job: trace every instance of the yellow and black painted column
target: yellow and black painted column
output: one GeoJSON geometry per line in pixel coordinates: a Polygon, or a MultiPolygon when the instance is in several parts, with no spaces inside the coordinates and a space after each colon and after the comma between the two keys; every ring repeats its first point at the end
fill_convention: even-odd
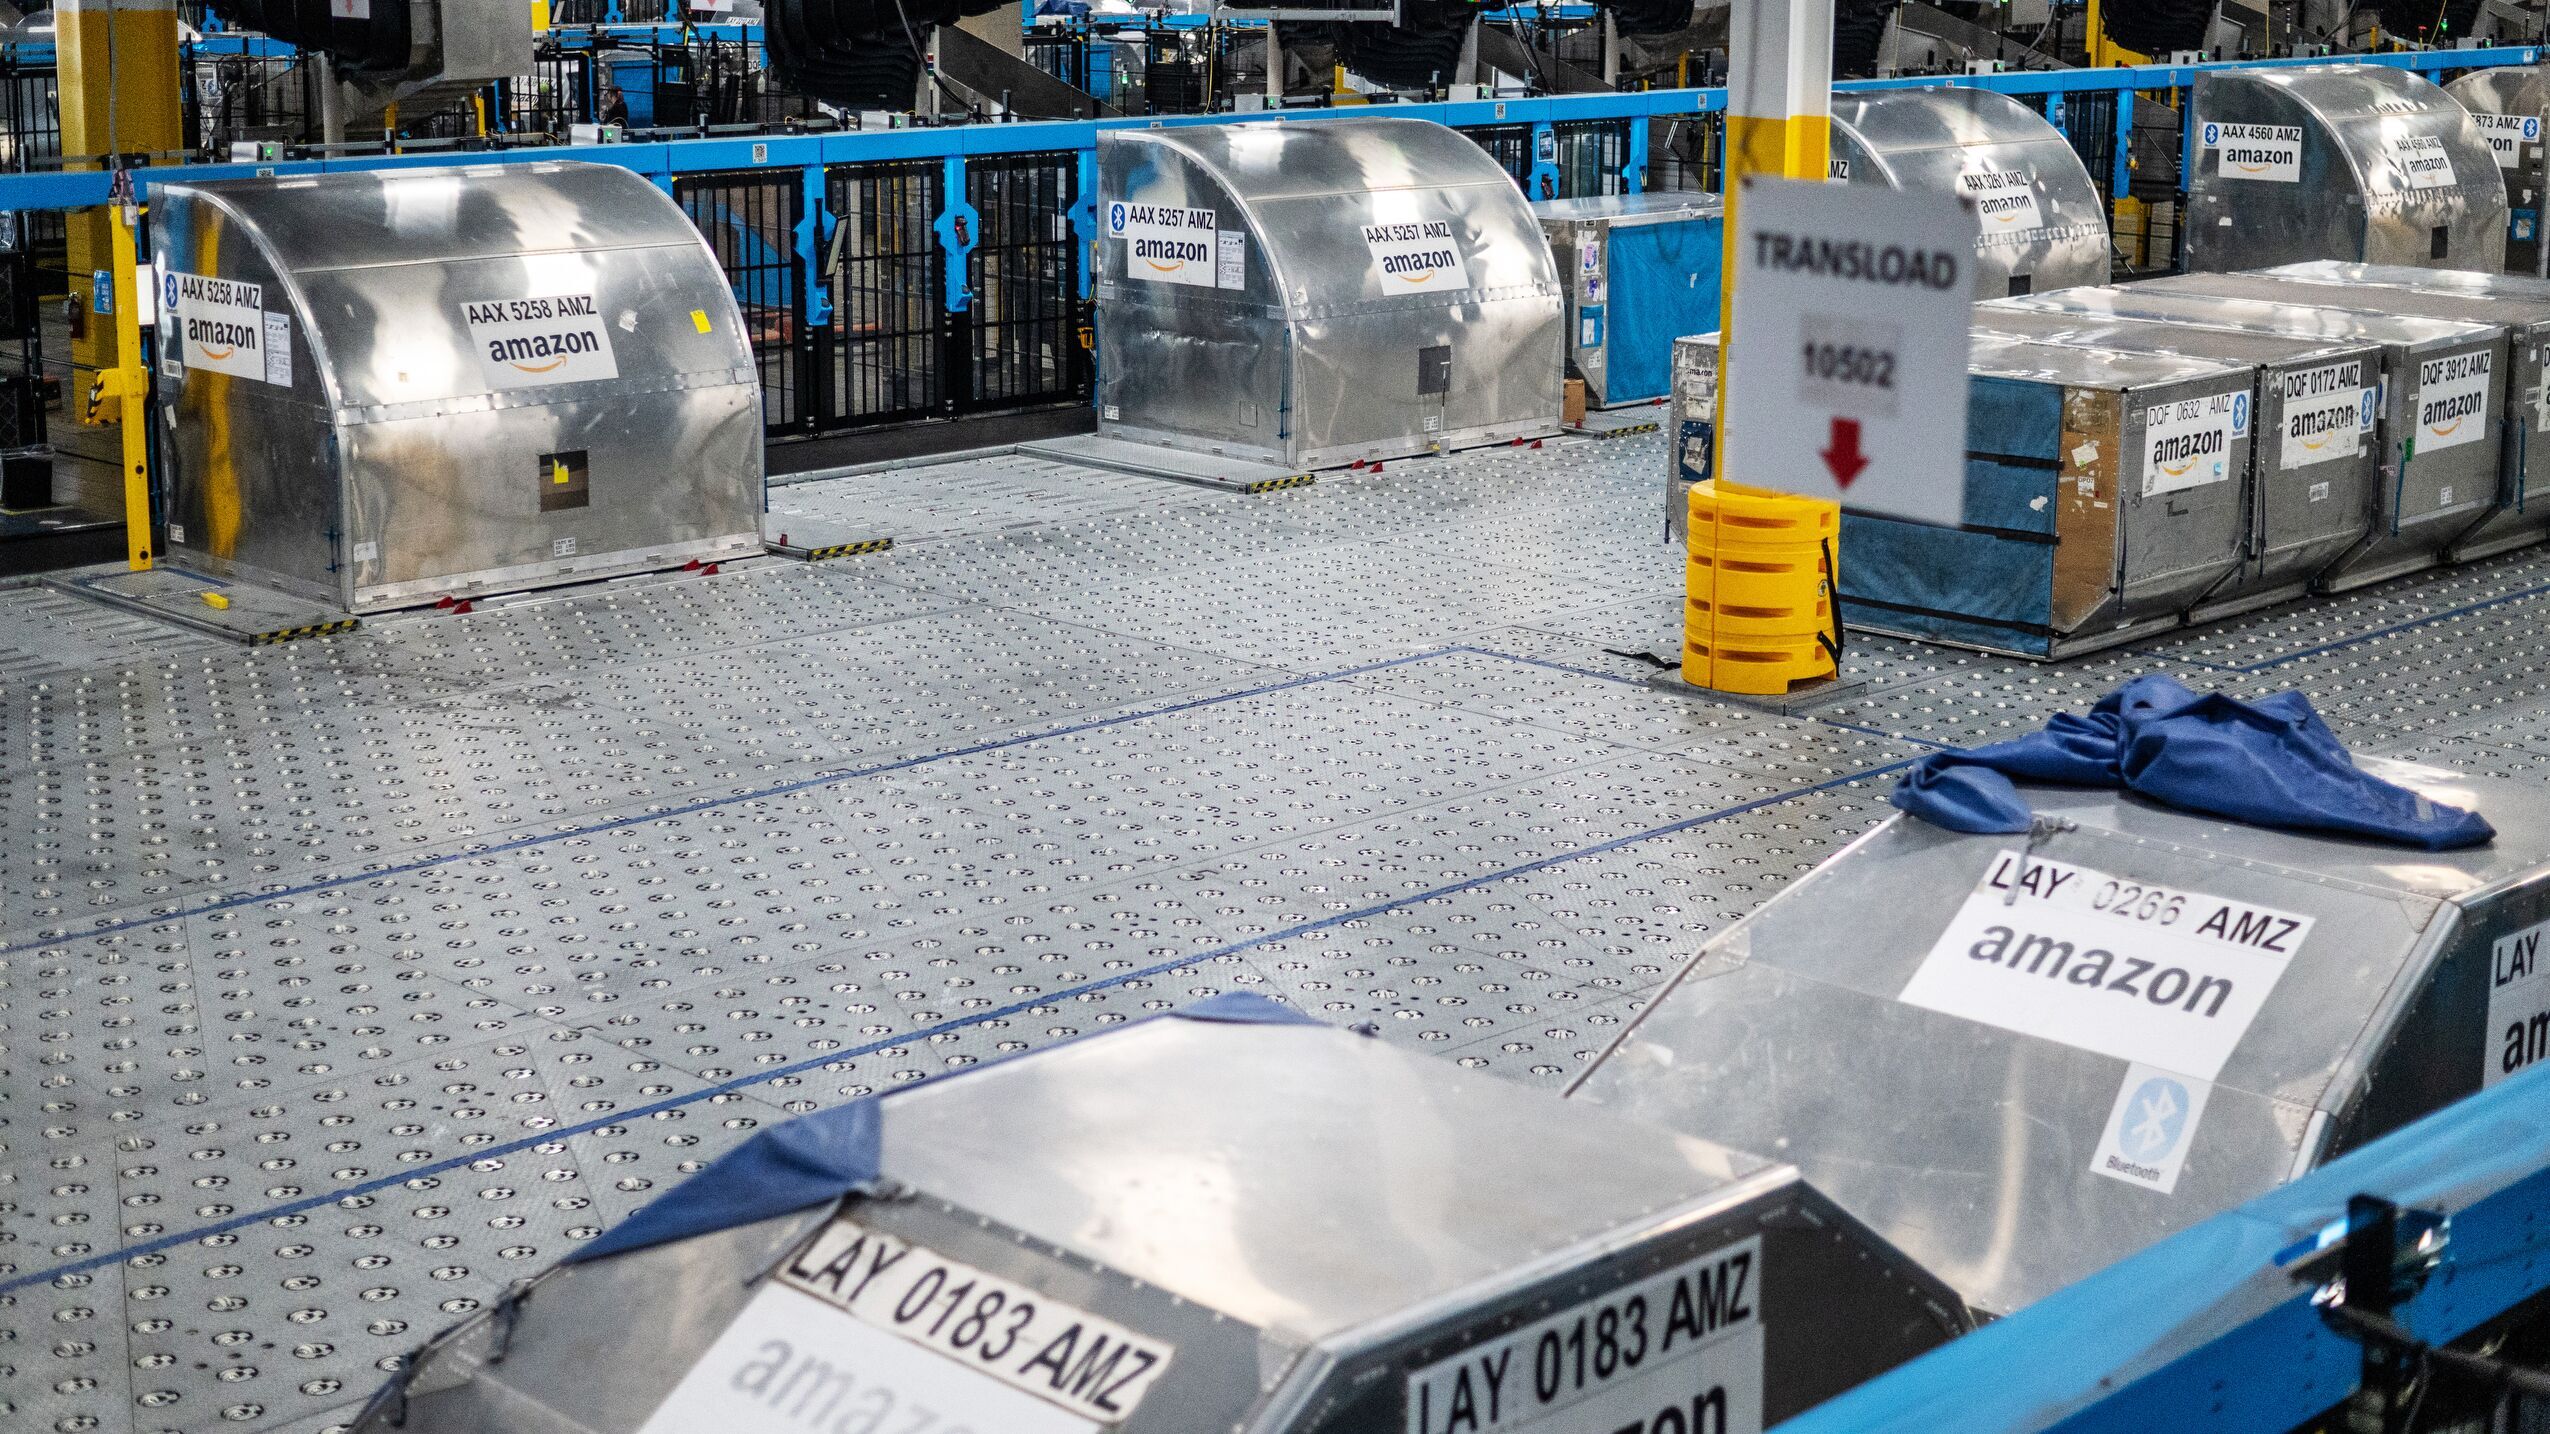
{"type": "Polygon", "coordinates": [[[1751,486],[1725,468],[1727,429],[1741,418],[1730,396],[1733,346],[1784,342],[1780,334],[1737,334],[1732,323],[1742,186],[1748,175],[1823,180],[1829,172],[1832,0],[1734,0],[1730,13],[1730,65],[1724,158],[1725,239],[1713,475],[1691,489],[1683,677],[1694,685],[1733,694],[1781,695],[1797,684],[1838,674],[1835,592],[1839,549],[1838,506],[1751,486]]]}
{"type": "MultiPolygon", "coordinates": [[[[68,169],[105,169],[107,155],[173,152],[183,147],[177,0],[60,0],[55,9],[61,142],[68,169]]],[[[96,374],[120,362],[118,324],[103,316],[96,301],[95,276],[106,272],[112,295],[116,215],[108,205],[68,215],[66,253],[70,292],[85,319],[73,343],[74,391],[87,392],[96,374]]],[[[99,424],[120,419],[121,403],[111,400],[86,418],[99,424]]]]}

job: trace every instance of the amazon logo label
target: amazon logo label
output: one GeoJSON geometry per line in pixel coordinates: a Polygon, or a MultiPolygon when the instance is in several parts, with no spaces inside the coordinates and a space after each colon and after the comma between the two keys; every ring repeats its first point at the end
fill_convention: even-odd
{"type": "MultiPolygon", "coordinates": [[[[473,346],[478,350],[487,382],[498,389],[617,378],[616,360],[594,296],[588,293],[463,304],[462,311],[473,346]]],[[[621,327],[632,332],[642,319],[633,311],[620,316],[621,327]]],[[[681,332],[691,332],[686,321],[681,332]]]]}

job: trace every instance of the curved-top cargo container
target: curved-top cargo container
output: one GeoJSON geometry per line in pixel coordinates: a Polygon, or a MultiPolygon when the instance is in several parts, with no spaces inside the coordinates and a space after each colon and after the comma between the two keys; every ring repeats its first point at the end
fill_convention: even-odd
{"type": "Polygon", "coordinates": [[[2433,83],[2404,69],[2383,65],[2318,65],[2201,71],[2195,90],[2195,147],[2186,161],[2190,179],[2184,245],[2188,270],[2226,273],[2315,259],[2450,268],[2498,269],[2505,255],[2507,189],[2488,145],[2467,111],[2433,83]]]}
{"type": "Polygon", "coordinates": [[[2110,281],[2110,231],[2101,195],[2071,142],[2041,115],[2005,95],[1973,88],[1924,88],[1834,95],[1831,147],[1834,174],[1853,183],[1960,193],[1975,200],[1981,220],[1976,269],[1976,298],[1992,298],[2110,281]]]}
{"type": "Polygon", "coordinates": [[[359,612],[730,557],[759,550],[763,465],[759,377],[729,284],[698,232],[665,194],[626,169],[582,163],[531,164],[162,185],[154,189],[153,250],[160,279],[157,394],[167,422],[168,542],[178,565],[265,585],[359,612]]]}
{"type": "Polygon", "coordinates": [[[1418,119],[1360,118],[1103,131],[1099,136],[1098,404],[1101,435],[1309,469],[1545,434],[1558,429],[1562,409],[1563,305],[1558,277],[1536,216],[1512,180],[1479,146],[1451,129],[1418,119]]]}
{"type": "Polygon", "coordinates": [[[2515,274],[2550,275],[2550,248],[2542,245],[2540,231],[2545,183],[2545,115],[2550,115],[2550,80],[2538,66],[2513,66],[2475,71],[2456,78],[2444,87],[2447,93],[2470,112],[2507,185],[2509,209],[2504,269],[2515,274]]]}

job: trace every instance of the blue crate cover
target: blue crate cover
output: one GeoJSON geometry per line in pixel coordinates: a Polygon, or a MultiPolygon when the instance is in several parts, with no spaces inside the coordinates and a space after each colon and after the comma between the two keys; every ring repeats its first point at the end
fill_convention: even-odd
{"type": "Polygon", "coordinates": [[[1606,401],[1613,404],[1665,397],[1670,390],[1673,344],[1681,336],[1714,331],[1719,327],[1723,224],[1715,216],[1674,223],[1614,226],[1608,242],[1611,301],[1605,306],[1610,332],[1606,401]]]}
{"type": "Polygon", "coordinates": [[[1847,621],[2000,649],[2045,653],[2051,647],[2056,529],[2055,503],[2063,409],[2060,391],[2051,385],[1979,375],[1970,378],[1963,531],[1844,511],[1842,522],[1841,600],[1847,621]]]}
{"type": "Polygon", "coordinates": [[[2038,733],[2008,742],[1927,755],[1901,777],[1891,797],[1895,806],[1946,829],[1971,833],[2026,833],[2033,816],[2011,779],[2121,788],[2165,805],[2273,828],[2353,835],[2435,851],[2479,845],[2494,837],[2494,827],[2476,813],[2446,806],[2361,771],[2303,694],[2290,690],[2253,702],[2192,691],[2168,675],[2154,674],[2132,680],[2103,699],[2086,715],[2058,714],[2038,733]]]}

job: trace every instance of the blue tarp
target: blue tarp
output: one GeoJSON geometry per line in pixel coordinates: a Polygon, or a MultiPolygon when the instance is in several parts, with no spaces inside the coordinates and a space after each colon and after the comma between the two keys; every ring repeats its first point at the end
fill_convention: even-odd
{"type": "MultiPolygon", "coordinates": [[[[620,1254],[827,1204],[880,1178],[882,1133],[881,1099],[873,1097],[791,1120],[762,1131],[565,1259],[569,1264],[620,1254]]],[[[1231,1024],[1319,1024],[1316,1020],[1274,1000],[1240,992],[1215,995],[1171,1014],[1169,1018],[1231,1024]]]]}
{"type": "Polygon", "coordinates": [[[1900,778],[1891,798],[1895,806],[1951,831],[2016,834],[2030,829],[2032,813],[2010,779],[2123,789],[2167,806],[2274,828],[2353,835],[2436,851],[2487,843],[2495,831],[2479,814],[2446,806],[2363,772],[2301,693],[2289,690],[2254,702],[2192,691],[2166,674],[2136,678],[2100,701],[2087,715],[2057,714],[2041,732],[2000,744],[1937,753],[1920,760],[1900,778]]]}
{"type": "Polygon", "coordinates": [[[1612,226],[1607,243],[1610,301],[1606,306],[1611,327],[1603,401],[1609,405],[1661,398],[1670,392],[1672,349],[1677,337],[1714,330],[1720,319],[1720,270],[1724,239],[1723,222],[1715,216],[1678,222],[1612,226]]]}

